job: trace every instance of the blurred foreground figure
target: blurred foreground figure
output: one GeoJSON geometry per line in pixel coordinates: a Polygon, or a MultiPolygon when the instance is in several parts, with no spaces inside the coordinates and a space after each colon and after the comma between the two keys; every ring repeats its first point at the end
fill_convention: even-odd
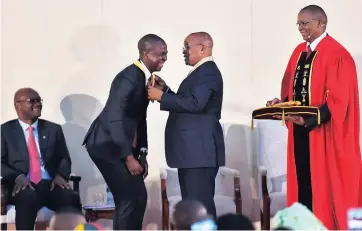
{"type": "Polygon", "coordinates": [[[76,209],[69,207],[70,208],[65,208],[56,212],[50,221],[49,226],[49,230],[73,230],[78,224],[82,223],[86,223],[85,217],[83,216],[82,212],[76,209]]]}
{"type": "Polygon", "coordinates": [[[217,229],[216,225],[212,216],[207,213],[207,209],[201,202],[193,200],[182,200],[175,205],[174,210],[172,214],[171,221],[172,225],[175,230],[215,230],[217,229]]]}
{"type": "Polygon", "coordinates": [[[250,220],[250,219],[243,215],[237,214],[233,214],[229,213],[221,216],[217,218],[217,224],[218,230],[255,230],[255,228],[253,224],[250,220]]]}

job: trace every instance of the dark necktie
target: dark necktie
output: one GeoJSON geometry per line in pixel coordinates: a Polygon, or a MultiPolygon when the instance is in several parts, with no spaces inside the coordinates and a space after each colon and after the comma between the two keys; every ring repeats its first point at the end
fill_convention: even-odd
{"type": "Polygon", "coordinates": [[[308,45],[307,48],[307,59],[309,57],[312,52],[311,47],[310,49],[310,45],[308,45]]]}

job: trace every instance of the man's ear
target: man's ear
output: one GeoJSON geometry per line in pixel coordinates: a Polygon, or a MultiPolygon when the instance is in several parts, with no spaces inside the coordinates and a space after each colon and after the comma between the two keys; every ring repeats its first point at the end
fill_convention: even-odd
{"type": "Polygon", "coordinates": [[[326,25],[326,24],[323,20],[319,20],[318,23],[318,25],[322,27],[326,25]]]}

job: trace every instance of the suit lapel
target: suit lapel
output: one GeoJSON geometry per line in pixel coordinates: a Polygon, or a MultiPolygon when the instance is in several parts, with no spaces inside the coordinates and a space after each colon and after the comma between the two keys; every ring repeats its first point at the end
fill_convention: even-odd
{"type": "Polygon", "coordinates": [[[29,158],[27,145],[24,134],[23,130],[19,122],[17,121],[15,124],[15,129],[11,131],[13,136],[13,139],[16,143],[16,147],[18,147],[20,156],[28,160],[29,158]]]}
{"type": "Polygon", "coordinates": [[[190,82],[190,80],[192,80],[193,75],[194,77],[195,71],[194,71],[190,73],[182,82],[179,87],[178,92],[179,93],[181,89],[181,92],[183,88],[186,87],[188,82],[190,82]]]}
{"type": "Polygon", "coordinates": [[[49,132],[47,128],[42,120],[38,120],[38,139],[40,151],[43,158],[44,159],[46,155],[48,141],[49,139],[49,132]]]}

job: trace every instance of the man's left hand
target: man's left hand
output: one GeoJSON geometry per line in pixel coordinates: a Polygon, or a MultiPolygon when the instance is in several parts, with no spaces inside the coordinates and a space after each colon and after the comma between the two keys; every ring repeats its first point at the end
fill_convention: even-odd
{"type": "Polygon", "coordinates": [[[54,186],[58,186],[63,189],[65,188],[69,189],[71,188],[69,184],[66,182],[64,178],[59,175],[56,175],[51,185],[51,189],[49,190],[52,190],[56,187],[54,186]]]}
{"type": "Polygon", "coordinates": [[[142,155],[142,153],[139,158],[140,165],[142,166],[144,170],[143,176],[144,180],[148,175],[148,164],[147,160],[146,155],[142,155]]]}
{"type": "MultiPolygon", "coordinates": [[[[289,121],[292,122],[297,125],[303,126],[305,125],[305,121],[303,117],[299,116],[286,116],[285,119],[285,121],[289,121]]],[[[282,116],[274,116],[274,118],[281,119],[282,119],[282,116]]]]}
{"type": "Polygon", "coordinates": [[[153,100],[155,100],[160,101],[164,92],[163,91],[151,86],[149,86],[148,89],[148,99],[153,100]]]}

